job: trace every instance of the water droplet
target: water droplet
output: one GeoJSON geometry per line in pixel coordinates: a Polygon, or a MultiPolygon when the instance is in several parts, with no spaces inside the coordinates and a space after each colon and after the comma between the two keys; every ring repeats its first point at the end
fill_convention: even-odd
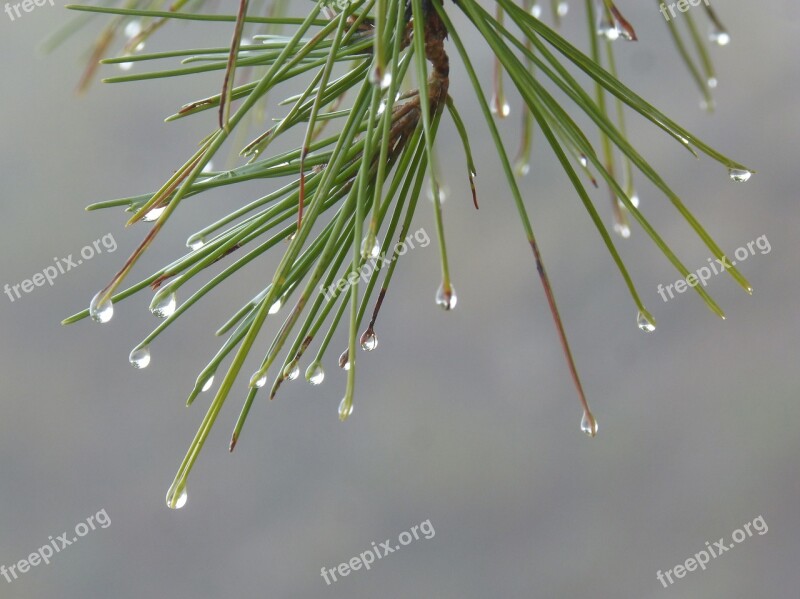
{"type": "Polygon", "coordinates": [[[133,67],[133,63],[131,62],[123,62],[125,63],[120,63],[118,64],[118,68],[123,71],[127,71],[131,69],[133,67]]]}
{"type": "Polygon", "coordinates": [[[128,39],[132,39],[140,34],[142,30],[141,22],[138,20],[132,20],[126,24],[124,30],[124,34],[128,39]]]}
{"type": "Polygon", "coordinates": [[[598,425],[597,421],[594,416],[590,413],[585,411],[583,414],[580,425],[581,431],[591,437],[596,436],[598,431],[598,425]]]}
{"type": "Polygon", "coordinates": [[[531,6],[530,11],[531,15],[535,18],[540,18],[542,13],[542,9],[538,2],[536,3],[535,3],[531,6]]]}
{"type": "Polygon", "coordinates": [[[166,505],[171,509],[181,509],[187,504],[188,496],[185,486],[181,488],[174,484],[170,488],[166,496],[166,505]]]}
{"type": "Polygon", "coordinates": [[[305,377],[308,382],[313,385],[320,385],[323,381],[325,377],[325,373],[324,370],[319,362],[314,362],[310,364],[305,373],[305,377]]]}
{"type": "Polygon", "coordinates": [[[631,232],[629,225],[625,223],[615,223],[613,228],[615,232],[623,238],[626,239],[630,238],[631,232]]]}
{"type": "Polygon", "coordinates": [[[656,327],[655,323],[648,318],[645,314],[640,311],[637,315],[637,324],[640,330],[650,333],[655,331],[656,327]]]}
{"type": "Polygon", "coordinates": [[[505,118],[509,116],[510,112],[510,107],[507,101],[503,98],[502,103],[496,94],[491,97],[490,108],[492,113],[500,118],[505,118]]]}
{"type": "Polygon", "coordinates": [[[350,370],[349,350],[345,349],[340,356],[338,361],[339,367],[345,370],[350,370]]]}
{"type": "Polygon", "coordinates": [[[714,99],[707,100],[702,98],[699,103],[701,110],[713,112],[716,106],[714,99]]]}
{"type": "Polygon", "coordinates": [[[110,297],[103,299],[105,292],[101,291],[94,296],[90,303],[89,312],[90,316],[95,322],[102,323],[106,323],[110,321],[114,313],[113,303],[110,297]]]}
{"type": "Polygon", "coordinates": [[[382,115],[384,113],[387,106],[387,102],[385,99],[380,102],[377,113],[378,115],[382,115]]]}
{"type": "Polygon", "coordinates": [[[380,244],[377,238],[371,235],[367,235],[362,241],[361,248],[361,254],[364,259],[376,258],[380,253],[380,244]]]}
{"type": "Polygon", "coordinates": [[[143,369],[147,367],[151,360],[151,356],[149,348],[145,344],[145,346],[134,348],[129,356],[129,361],[136,369],[143,369]]]}
{"type": "Polygon", "coordinates": [[[380,86],[381,89],[387,89],[391,85],[392,81],[392,76],[391,72],[387,69],[383,70],[377,67],[372,69],[370,76],[370,79],[374,86],[375,85],[380,86]]]}
{"type": "Polygon", "coordinates": [[[709,34],[709,40],[715,43],[720,46],[724,46],[728,45],[731,41],[731,36],[726,30],[717,28],[713,26],[709,34]]]}
{"type": "Polygon", "coordinates": [[[201,390],[201,392],[206,392],[212,387],[214,380],[215,377],[213,373],[202,383],[201,390]]]}
{"type": "Polygon", "coordinates": [[[360,343],[362,350],[367,351],[372,351],[377,348],[378,344],[378,339],[373,329],[366,329],[360,338],[360,343]]]}
{"type": "Polygon", "coordinates": [[[581,154],[579,160],[582,167],[587,168],[588,166],[588,161],[587,157],[583,154],[581,154]]]}
{"type": "Polygon", "coordinates": [[[564,1],[558,3],[557,10],[557,15],[560,17],[564,17],[568,14],[569,10],[569,7],[568,2],[564,1]]]}
{"type": "Polygon", "coordinates": [[[445,290],[443,282],[438,289],[436,295],[436,303],[445,310],[451,310],[455,308],[457,303],[457,296],[454,287],[451,285],[447,293],[445,290]]]}
{"type": "Polygon", "coordinates": [[[282,306],[282,301],[280,298],[274,302],[270,307],[268,311],[269,315],[277,314],[282,306]]]}
{"type": "Polygon", "coordinates": [[[251,386],[257,388],[262,388],[266,385],[267,379],[267,374],[263,372],[263,374],[259,371],[254,374],[251,380],[251,386]]]}
{"type": "Polygon", "coordinates": [[[175,293],[168,290],[168,288],[165,288],[154,296],[150,306],[150,310],[156,317],[164,319],[169,317],[175,312],[177,305],[177,297],[175,293]]]}
{"type": "Polygon", "coordinates": [[[710,77],[707,82],[708,87],[712,89],[716,88],[718,85],[718,81],[716,77],[710,77]]]}
{"type": "Polygon", "coordinates": [[[633,193],[630,197],[631,204],[636,208],[638,208],[640,204],[640,199],[637,193],[633,191],[633,193]]]}
{"type": "Polygon", "coordinates": [[[297,379],[299,375],[300,370],[298,364],[288,364],[284,370],[284,377],[288,380],[292,381],[297,379]]]}
{"type": "Polygon", "coordinates": [[[518,177],[523,177],[528,175],[530,171],[530,164],[525,161],[519,161],[515,166],[515,171],[518,177]]]}
{"type": "Polygon", "coordinates": [[[352,402],[348,402],[346,397],[341,400],[338,408],[338,412],[340,420],[345,421],[353,412],[353,406],[352,402]]]}
{"type": "Polygon", "coordinates": [[[729,174],[732,181],[739,183],[747,182],[752,176],[752,172],[747,170],[735,169],[729,169],[729,174]]]}
{"type": "Polygon", "coordinates": [[[161,215],[166,209],[166,207],[160,207],[154,208],[147,212],[142,219],[145,222],[152,222],[158,219],[161,215]]]}
{"type": "Polygon", "coordinates": [[[612,41],[619,39],[621,33],[616,24],[610,21],[604,17],[601,21],[598,26],[598,35],[606,38],[607,40],[612,41]]]}
{"type": "MultiPolygon", "coordinates": [[[[449,195],[449,188],[444,184],[437,184],[439,200],[440,204],[445,202],[449,195]]],[[[432,202],[434,201],[434,196],[432,188],[429,184],[427,187],[427,195],[428,199],[432,202]]]]}
{"type": "Polygon", "coordinates": [[[201,248],[205,245],[205,237],[201,234],[198,233],[193,235],[188,238],[186,242],[186,246],[192,250],[197,250],[201,248]]]}
{"type": "Polygon", "coordinates": [[[213,171],[213,161],[208,161],[201,171],[203,173],[209,173],[213,171]]]}

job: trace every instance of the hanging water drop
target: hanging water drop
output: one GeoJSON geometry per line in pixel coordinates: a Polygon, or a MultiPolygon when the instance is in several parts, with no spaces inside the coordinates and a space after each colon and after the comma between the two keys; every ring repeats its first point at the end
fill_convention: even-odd
{"type": "Polygon", "coordinates": [[[339,367],[345,370],[349,370],[351,366],[349,358],[349,349],[345,349],[340,356],[338,361],[339,367]]]}
{"type": "Polygon", "coordinates": [[[596,437],[598,430],[598,424],[596,419],[590,412],[584,411],[581,421],[580,425],[581,431],[591,437],[596,437]]]}
{"type": "Polygon", "coordinates": [[[346,397],[341,400],[338,408],[338,412],[340,420],[345,421],[353,412],[353,406],[352,402],[348,402],[346,397]]]}
{"type": "Polygon", "coordinates": [[[438,289],[436,295],[436,303],[445,310],[449,311],[455,308],[457,303],[457,294],[452,284],[446,292],[443,282],[438,289]]]}
{"type": "Polygon", "coordinates": [[[739,169],[735,169],[731,168],[729,172],[730,179],[735,182],[740,183],[746,182],[750,179],[752,175],[751,171],[739,169]]]}
{"type": "Polygon", "coordinates": [[[132,20],[126,24],[124,30],[124,34],[128,39],[132,39],[140,34],[142,30],[141,22],[138,20],[132,20]]]}
{"type": "Polygon", "coordinates": [[[267,380],[267,374],[260,371],[257,371],[251,378],[251,387],[259,388],[263,388],[266,384],[267,380]]]}
{"type": "Polygon", "coordinates": [[[270,307],[268,311],[269,314],[272,315],[278,313],[282,306],[282,301],[280,298],[274,302],[270,307]]]}
{"type": "Polygon", "coordinates": [[[627,223],[614,223],[614,231],[624,239],[630,238],[631,234],[631,229],[627,223]]]}
{"type": "Polygon", "coordinates": [[[505,118],[509,116],[510,112],[510,107],[507,101],[503,97],[502,102],[496,93],[491,98],[490,106],[491,112],[495,115],[500,118],[505,118]]]}
{"type": "Polygon", "coordinates": [[[654,322],[646,315],[640,311],[637,315],[637,324],[640,330],[648,333],[656,331],[656,326],[654,322]]]}
{"type": "Polygon", "coordinates": [[[372,351],[377,348],[378,344],[378,339],[373,329],[366,329],[360,338],[360,343],[362,350],[367,351],[372,351]]]}
{"type": "Polygon", "coordinates": [[[263,369],[259,369],[250,377],[249,384],[249,388],[262,388],[266,384],[267,380],[267,373],[263,369]]]}
{"type": "Polygon", "coordinates": [[[325,378],[325,374],[324,370],[319,362],[314,362],[310,364],[305,373],[305,377],[307,381],[311,384],[316,386],[321,384],[325,378]]]}
{"type": "MultiPolygon", "coordinates": [[[[135,20],[127,23],[124,29],[124,34],[127,38],[130,41],[137,37],[141,34],[142,30],[142,26],[140,20],[135,20]]],[[[143,41],[141,41],[135,46],[135,51],[140,51],[144,49],[145,45],[143,41]]]]}
{"type": "Polygon", "coordinates": [[[725,30],[713,26],[709,34],[709,40],[714,43],[720,46],[724,46],[728,45],[731,41],[731,35],[725,30]]]}
{"type": "MultiPolygon", "coordinates": [[[[439,184],[437,185],[439,201],[440,204],[444,203],[447,199],[449,195],[449,188],[444,184],[439,184]]],[[[432,188],[429,184],[427,187],[427,196],[430,202],[434,202],[435,197],[432,188]]],[[[476,175],[472,174],[473,178],[476,175]]]]}
{"type": "Polygon", "coordinates": [[[598,26],[598,35],[604,37],[610,41],[615,41],[619,38],[621,33],[616,24],[604,17],[600,22],[598,26]]]}
{"type": "Polygon", "coordinates": [[[540,18],[542,13],[542,9],[539,3],[535,2],[531,7],[530,10],[530,14],[535,18],[540,18]]]}
{"type": "Polygon", "coordinates": [[[711,77],[707,80],[707,84],[709,88],[714,89],[718,86],[718,81],[716,77],[711,77]]]}
{"type": "Polygon", "coordinates": [[[715,101],[712,99],[701,99],[699,103],[701,110],[709,112],[713,112],[716,107],[715,101]]]}
{"type": "Polygon", "coordinates": [[[95,322],[102,323],[106,323],[110,321],[114,313],[113,303],[110,297],[106,297],[106,293],[102,291],[94,296],[90,303],[89,312],[90,316],[95,322]]]}
{"type": "Polygon", "coordinates": [[[381,69],[376,66],[370,73],[370,81],[375,85],[380,87],[380,89],[388,89],[393,80],[391,72],[387,68],[381,69]]]}
{"type": "Polygon", "coordinates": [[[143,369],[147,367],[151,360],[151,356],[149,348],[145,345],[140,347],[134,348],[129,355],[129,361],[136,369],[143,369]]]}
{"type": "Polygon", "coordinates": [[[129,71],[133,66],[133,62],[124,62],[118,64],[118,68],[123,71],[129,71]]]}
{"type": "Polygon", "coordinates": [[[204,381],[203,382],[201,388],[201,392],[206,392],[212,387],[214,380],[215,377],[213,373],[204,381]]]}
{"type": "Polygon", "coordinates": [[[212,172],[213,170],[213,161],[208,161],[201,171],[201,173],[207,174],[212,172]]]}
{"type": "Polygon", "coordinates": [[[585,154],[581,153],[579,160],[581,165],[584,169],[588,167],[588,160],[585,154]]]}
{"type": "Polygon", "coordinates": [[[557,15],[560,17],[564,17],[568,14],[569,10],[569,7],[568,2],[564,1],[560,1],[557,7],[557,15]]]}
{"type": "Polygon", "coordinates": [[[630,196],[630,200],[633,207],[638,208],[640,204],[640,199],[637,193],[634,191],[632,195],[630,196]]]}
{"type": "Polygon", "coordinates": [[[361,256],[365,259],[377,258],[380,253],[380,244],[376,236],[368,235],[362,240],[361,247],[361,256]]]}
{"type": "Polygon", "coordinates": [[[193,235],[188,238],[186,242],[186,246],[192,250],[197,250],[201,248],[205,245],[205,237],[201,234],[198,233],[193,235]]]}
{"type": "Polygon", "coordinates": [[[184,507],[188,500],[188,495],[185,487],[181,488],[176,486],[175,482],[166,495],[166,503],[168,508],[173,509],[180,509],[184,507]]]}
{"type": "Polygon", "coordinates": [[[165,289],[155,294],[150,306],[150,310],[156,317],[164,319],[169,317],[174,314],[177,306],[177,297],[175,293],[165,289]]]}
{"type": "Polygon", "coordinates": [[[160,207],[154,208],[147,212],[142,219],[145,222],[152,222],[158,219],[166,209],[166,207],[160,207]]]}
{"type": "Polygon", "coordinates": [[[299,375],[300,370],[298,364],[288,364],[284,370],[284,377],[288,380],[292,381],[297,379],[299,375]]]}

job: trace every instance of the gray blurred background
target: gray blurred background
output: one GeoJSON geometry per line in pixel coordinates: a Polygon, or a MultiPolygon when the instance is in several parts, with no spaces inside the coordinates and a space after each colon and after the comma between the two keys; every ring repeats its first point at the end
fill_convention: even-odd
{"type": "MultiPolygon", "coordinates": [[[[441,137],[442,166],[450,191],[445,220],[459,307],[445,314],[433,302],[439,278],[436,243],[405,256],[379,319],[380,349],[361,358],[355,413],[344,425],[336,418],[345,378],[334,364],[345,338],[337,336],[327,357],[325,384],[287,383],[274,403],[257,400],[235,455],[225,449],[244,394],[243,380],[234,390],[189,481],[189,503],[182,511],[165,508],[165,493],[211,398],[205,393],[190,410],[183,404],[197,373],[219,347],[212,331],[272,275],[276,254],[200,305],[156,342],[151,367],[137,372],[127,364],[128,353],[155,325],[145,294],[119,304],[111,324],[60,327],[60,319],[85,307],[144,235],[144,224],[124,230],[121,209],[85,214],[85,204],[157,189],[214,125],[212,113],[168,126],[161,121],[183,103],[218,91],[217,76],[93,88],[85,98],[74,95],[89,37],[73,41],[46,58],[35,47],[67,16],[62,7],[41,7],[13,22],[0,13],[2,140],[0,146],[2,285],[19,282],[110,232],[120,246],[115,254],[105,252],[13,303],[0,295],[2,406],[0,421],[0,564],[11,565],[103,508],[112,521],[10,584],[0,577],[0,597],[26,598],[415,597],[460,598],[517,597],[797,597],[800,524],[797,508],[800,415],[797,352],[798,109],[798,11],[794,1],[751,3],[736,0],[717,7],[733,35],[731,46],[712,49],[718,69],[717,113],[707,116],[654,3],[620,2],[642,41],[616,46],[621,73],[632,87],[715,147],[759,171],[745,186],[731,183],[724,168],[704,157],[697,161],[646,121],[630,116],[630,137],[728,252],[766,234],[773,251],[740,264],[756,291],[750,298],[727,276],[714,277],[708,288],[729,316],[723,323],[692,293],[663,304],[655,289],[679,276],[638,227],[620,249],[659,327],[651,336],[636,329],[634,308],[621,279],[570,185],[538,137],[524,191],[587,393],[601,425],[593,441],[579,432],[580,411],[524,236],[464,72],[454,60],[452,90],[471,129],[479,168],[480,212],[471,208],[460,147],[449,124],[441,137]],[[655,577],[761,515],[770,527],[665,590],[655,577]],[[320,573],[429,519],[436,536],[418,541],[327,587],[320,573]]],[[[133,276],[141,277],[183,252],[185,238],[218,214],[269,191],[270,182],[192,199],[181,208],[133,276]]],[[[692,270],[705,264],[709,253],[667,201],[638,177],[643,210],[692,270]]],[[[155,49],[228,43],[229,27],[175,25],[152,43],[155,49]]],[[[585,48],[583,3],[574,3],[563,30],[585,48]]],[[[502,126],[515,150],[520,101],[511,96],[512,117],[502,126]]],[[[434,232],[432,208],[423,201],[412,226],[434,232]]],[[[489,51],[473,43],[475,62],[489,80],[489,51]]],[[[609,222],[607,191],[592,196],[609,222]]],[[[462,38],[478,41],[460,18],[462,38]]]]}

